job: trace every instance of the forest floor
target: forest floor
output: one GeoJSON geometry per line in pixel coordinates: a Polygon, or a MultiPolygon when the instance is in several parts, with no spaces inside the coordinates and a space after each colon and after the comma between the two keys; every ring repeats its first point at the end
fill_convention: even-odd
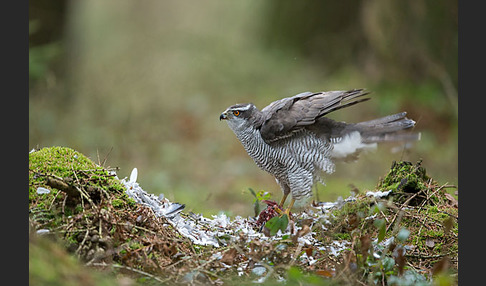
{"type": "Polygon", "coordinates": [[[255,217],[228,217],[223,214],[206,218],[201,215],[184,212],[181,205],[143,191],[136,181],[136,171],[129,180],[116,177],[116,169],[105,169],[74,149],[63,147],[51,147],[31,151],[29,155],[29,276],[31,285],[57,283],[75,285],[158,285],[163,284],[200,285],[223,285],[264,283],[270,285],[456,285],[458,280],[458,213],[457,186],[437,182],[428,176],[423,162],[393,162],[390,171],[379,180],[374,191],[362,193],[357,189],[347,198],[331,202],[313,202],[304,211],[291,214],[290,219],[279,211],[263,192],[255,193],[255,217]]]}

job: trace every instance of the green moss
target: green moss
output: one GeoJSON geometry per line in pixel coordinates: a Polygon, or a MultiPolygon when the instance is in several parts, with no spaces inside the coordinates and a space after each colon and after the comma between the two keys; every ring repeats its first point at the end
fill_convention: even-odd
{"type": "Polygon", "coordinates": [[[120,181],[113,178],[109,174],[107,170],[99,166],[87,157],[80,153],[70,148],[64,147],[48,147],[29,153],[29,200],[38,199],[41,195],[47,199],[51,199],[55,192],[51,192],[50,194],[40,195],[36,192],[38,187],[43,187],[53,190],[47,184],[47,177],[52,176],[61,178],[67,181],[71,181],[82,182],[84,186],[90,186],[96,188],[100,188],[106,191],[115,191],[122,192],[124,188],[120,181]]]}
{"type": "Polygon", "coordinates": [[[62,178],[72,176],[73,171],[103,169],[95,164],[95,163],[82,154],[70,148],[64,147],[48,147],[29,153],[29,177],[29,182],[36,181],[36,173],[48,174],[58,176],[62,178]]]}
{"type": "Polygon", "coordinates": [[[344,240],[349,241],[351,240],[351,235],[348,233],[334,233],[333,235],[334,239],[340,240],[344,240]]]}
{"type": "Polygon", "coordinates": [[[391,168],[389,172],[384,179],[382,179],[378,185],[377,189],[384,191],[393,190],[397,190],[398,187],[405,192],[414,193],[421,189],[425,188],[425,184],[430,178],[426,174],[426,169],[421,166],[421,161],[417,162],[414,166],[411,162],[405,161],[396,162],[394,161],[391,168]]]}
{"type": "MultiPolygon", "coordinates": [[[[160,250],[161,242],[168,238],[171,242],[180,235],[174,228],[164,226],[157,217],[146,213],[149,207],[142,207],[126,195],[123,184],[103,167],[99,166],[80,153],[70,148],[60,147],[50,147],[29,153],[29,229],[32,235],[37,237],[35,230],[42,228],[51,230],[49,235],[62,242],[62,246],[76,252],[76,256],[85,263],[104,251],[108,260],[136,269],[147,271],[152,270],[152,265],[159,265],[162,261],[167,262],[170,255],[160,250]],[[139,214],[135,213],[135,209],[144,215],[143,227],[135,227],[139,214]],[[47,194],[37,194],[37,187],[49,188],[51,192],[47,194]],[[150,261],[156,260],[155,264],[151,263],[147,264],[145,258],[154,251],[160,251],[158,255],[152,254],[150,261]]],[[[187,253],[189,249],[189,241],[186,237],[177,247],[177,252],[187,253]]],[[[42,274],[48,272],[41,269],[44,265],[38,264],[33,272],[35,280],[43,279],[42,274]]],[[[60,278],[53,277],[48,283],[60,278]]],[[[90,282],[81,284],[94,284],[90,282]]]]}
{"type": "Polygon", "coordinates": [[[123,200],[119,199],[116,199],[112,200],[112,205],[116,208],[120,208],[124,206],[125,204],[125,202],[123,200]]]}
{"type": "Polygon", "coordinates": [[[338,219],[351,214],[355,214],[360,217],[362,218],[368,216],[372,202],[371,198],[366,197],[358,200],[345,203],[341,208],[333,211],[332,215],[338,219]]]}
{"type": "Polygon", "coordinates": [[[78,204],[75,208],[75,212],[77,213],[82,211],[83,209],[82,205],[80,204],[78,204]]]}
{"type": "Polygon", "coordinates": [[[353,232],[357,229],[373,229],[363,226],[372,223],[372,220],[367,220],[364,218],[368,217],[371,210],[372,200],[370,197],[360,197],[355,201],[346,202],[341,208],[333,210],[329,219],[330,223],[326,225],[327,231],[319,233],[318,237],[324,241],[326,241],[330,238],[341,240],[351,241],[354,236],[353,232]]]}
{"type": "Polygon", "coordinates": [[[143,244],[142,244],[138,242],[130,242],[129,246],[130,248],[130,249],[134,250],[139,249],[143,247],[143,244]]]}
{"type": "Polygon", "coordinates": [[[424,240],[428,238],[440,238],[444,237],[444,232],[440,229],[428,229],[423,231],[423,236],[419,239],[424,240]]]}
{"type": "Polygon", "coordinates": [[[121,193],[118,198],[112,200],[111,202],[112,206],[118,209],[128,209],[136,207],[137,204],[136,201],[129,197],[125,193],[121,193]]]}
{"type": "Polygon", "coordinates": [[[415,216],[409,217],[405,216],[402,222],[404,226],[411,230],[409,241],[417,247],[417,252],[422,253],[425,255],[449,254],[452,256],[457,255],[457,246],[458,224],[457,220],[450,216],[457,216],[457,209],[453,207],[447,206],[426,205],[418,211],[415,216]],[[452,220],[452,225],[447,233],[444,223],[446,220],[452,220]],[[427,245],[427,240],[430,243],[427,245]]]}
{"type": "Polygon", "coordinates": [[[87,157],[80,153],[70,148],[64,147],[48,147],[29,153],[29,208],[31,213],[31,217],[36,221],[50,222],[44,227],[54,227],[62,223],[62,219],[84,211],[83,208],[89,205],[86,200],[82,202],[81,197],[76,195],[69,194],[64,190],[59,190],[53,187],[52,179],[61,181],[71,188],[76,188],[86,191],[92,201],[96,204],[100,202],[102,198],[109,196],[113,200],[113,204],[119,209],[132,208],[136,206],[136,202],[125,194],[123,184],[104,168],[99,166],[87,157]],[[52,191],[47,194],[37,194],[37,188],[42,187],[52,191]]]}
{"type": "Polygon", "coordinates": [[[422,201],[426,199],[430,202],[437,202],[437,197],[428,198],[422,194],[414,197],[411,201],[406,201],[413,195],[426,190],[432,185],[436,184],[426,173],[426,169],[421,166],[421,161],[418,161],[415,165],[407,161],[394,162],[389,172],[377,185],[376,189],[380,191],[386,191],[393,190],[392,194],[398,203],[403,203],[407,202],[409,205],[414,206],[419,205],[422,201]]]}
{"type": "Polygon", "coordinates": [[[429,214],[437,214],[439,212],[437,206],[429,206],[426,211],[428,215],[429,214]]]}

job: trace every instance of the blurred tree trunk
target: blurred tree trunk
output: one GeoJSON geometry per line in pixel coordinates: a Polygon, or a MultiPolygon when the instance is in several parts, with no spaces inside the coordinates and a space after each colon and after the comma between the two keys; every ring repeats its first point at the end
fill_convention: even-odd
{"type": "Polygon", "coordinates": [[[63,63],[63,40],[66,23],[67,0],[31,0],[29,3],[29,75],[30,81],[29,83],[31,87],[35,86],[41,79],[50,84],[49,81],[58,81],[57,78],[63,75],[64,66],[63,63]]]}
{"type": "Polygon", "coordinates": [[[373,0],[313,1],[307,2],[272,0],[268,2],[267,18],[262,37],[267,47],[298,54],[320,64],[330,73],[340,68],[351,65],[363,70],[367,75],[379,81],[390,79],[397,80],[411,80],[415,82],[426,81],[431,79],[439,82],[450,96],[457,96],[456,87],[458,83],[458,39],[457,0],[434,1],[430,0],[404,1],[373,0]]]}

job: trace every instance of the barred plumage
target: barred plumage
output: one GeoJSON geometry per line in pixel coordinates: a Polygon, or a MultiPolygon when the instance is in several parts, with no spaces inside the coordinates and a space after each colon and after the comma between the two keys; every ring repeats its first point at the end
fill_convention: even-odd
{"type": "Polygon", "coordinates": [[[294,185],[302,191],[293,193],[292,196],[297,199],[303,196],[310,194],[312,186],[315,180],[319,180],[322,172],[330,173],[334,172],[334,163],[327,158],[330,157],[331,144],[318,139],[315,135],[308,131],[303,130],[295,134],[291,137],[280,140],[271,144],[267,144],[261,136],[259,130],[250,127],[241,132],[237,132],[237,137],[240,141],[248,154],[260,168],[274,175],[279,184],[285,184],[290,186],[294,185]],[[294,176],[297,181],[292,183],[288,176],[294,176]]]}
{"type": "Polygon", "coordinates": [[[361,90],[350,90],[313,93],[307,92],[273,102],[260,111],[252,103],[232,105],[221,114],[220,119],[227,120],[229,126],[233,131],[249,155],[259,167],[273,175],[282,189],[284,196],[280,204],[283,204],[288,194],[292,195],[291,207],[294,201],[311,194],[312,186],[316,181],[323,182],[322,173],[334,173],[335,166],[333,161],[354,158],[363,150],[376,147],[376,142],[414,140],[418,140],[421,134],[401,134],[400,131],[413,127],[416,122],[406,118],[404,112],[369,121],[353,124],[335,121],[323,116],[331,112],[369,99],[362,96],[369,94],[361,90]]]}

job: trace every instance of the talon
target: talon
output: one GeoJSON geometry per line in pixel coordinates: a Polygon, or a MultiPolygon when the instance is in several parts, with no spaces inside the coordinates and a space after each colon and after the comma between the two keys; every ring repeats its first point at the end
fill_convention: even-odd
{"type": "Polygon", "coordinates": [[[289,217],[290,220],[291,216],[290,207],[286,209],[282,214],[282,217],[284,213],[285,214],[289,217]]]}

